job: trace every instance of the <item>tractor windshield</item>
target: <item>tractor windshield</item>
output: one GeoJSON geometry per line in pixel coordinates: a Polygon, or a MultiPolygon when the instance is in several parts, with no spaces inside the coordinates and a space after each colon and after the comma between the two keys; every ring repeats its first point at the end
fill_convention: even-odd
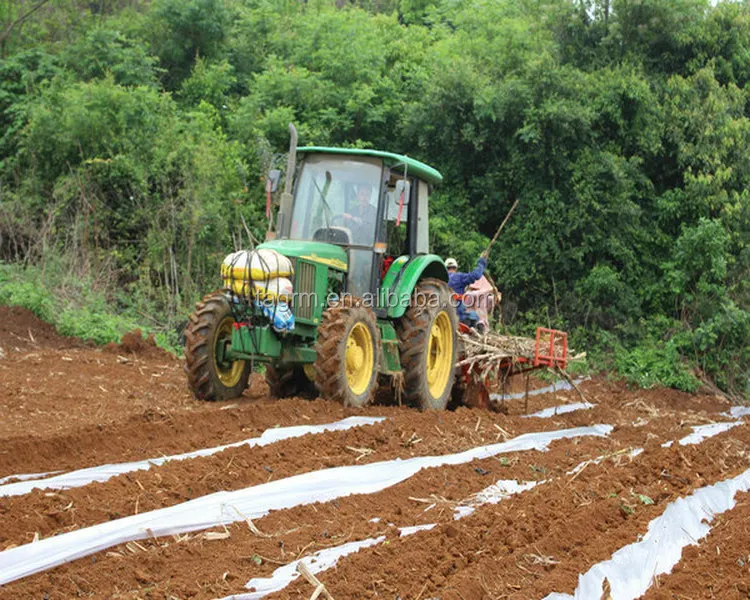
{"type": "Polygon", "coordinates": [[[324,241],[342,245],[374,246],[382,165],[381,159],[359,156],[355,158],[328,154],[314,154],[306,156],[297,184],[292,213],[290,239],[324,241]]]}

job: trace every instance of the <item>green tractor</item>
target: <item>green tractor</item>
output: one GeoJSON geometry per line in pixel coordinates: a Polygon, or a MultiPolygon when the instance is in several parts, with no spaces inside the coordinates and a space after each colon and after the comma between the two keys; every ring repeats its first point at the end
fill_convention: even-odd
{"type": "MultiPolygon", "coordinates": [[[[312,391],[346,406],[361,407],[372,403],[379,385],[392,385],[406,403],[421,409],[444,409],[452,395],[457,357],[457,318],[444,260],[428,251],[428,199],[431,187],[443,181],[439,171],[409,157],[377,150],[316,147],[297,148],[294,128],[290,126],[292,137],[284,189],[280,196],[274,231],[254,250],[280,254],[291,267],[286,275],[294,293],[284,295],[285,307],[293,316],[293,330],[281,330],[274,324],[274,300],[262,297],[255,272],[247,265],[245,276],[232,281],[232,267],[224,263],[224,289],[207,296],[197,304],[186,330],[186,371],[193,394],[201,400],[224,400],[239,396],[247,385],[253,361],[263,362],[271,395],[283,398],[312,391]]],[[[274,191],[280,177],[278,170],[269,177],[267,191],[274,191]]]]}

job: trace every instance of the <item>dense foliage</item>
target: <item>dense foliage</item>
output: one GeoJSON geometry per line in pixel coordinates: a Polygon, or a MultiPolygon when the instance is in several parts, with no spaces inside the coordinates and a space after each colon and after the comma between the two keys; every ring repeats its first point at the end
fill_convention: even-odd
{"type": "Polygon", "coordinates": [[[514,199],[520,206],[490,257],[492,273],[504,291],[505,321],[520,332],[547,323],[572,330],[575,342],[643,386],[660,382],[691,390],[702,380],[731,393],[750,394],[750,111],[747,83],[750,79],[750,8],[743,3],[696,0],[366,0],[353,3],[327,0],[0,0],[0,260],[36,265],[41,281],[50,270],[87,283],[67,300],[85,304],[88,289],[126,313],[167,329],[183,318],[193,300],[216,284],[218,262],[230,250],[264,234],[262,175],[271,166],[283,167],[289,121],[297,123],[301,143],[367,146],[407,153],[440,168],[447,182],[433,195],[431,226],[433,249],[470,267],[514,199]]]}

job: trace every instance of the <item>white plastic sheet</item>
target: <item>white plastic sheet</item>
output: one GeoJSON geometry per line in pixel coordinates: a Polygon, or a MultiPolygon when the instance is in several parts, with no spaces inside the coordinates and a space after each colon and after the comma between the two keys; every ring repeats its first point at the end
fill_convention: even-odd
{"type": "Polygon", "coordinates": [[[432,529],[438,525],[435,522],[430,524],[425,524],[413,526],[401,527],[399,529],[399,537],[406,537],[414,534],[421,531],[427,531],[432,529]]]}
{"type": "Polygon", "coordinates": [[[714,517],[734,507],[736,493],[750,490],[750,468],[737,477],[695,490],[691,495],[676,500],[668,505],[662,515],[650,521],[646,535],[639,541],[625,546],[613,554],[609,560],[597,564],[580,577],[574,595],[555,593],[549,594],[544,600],[587,600],[601,598],[604,577],[610,583],[612,600],[632,600],[643,595],[651,585],[654,577],[671,571],[681,558],[683,548],[689,545],[695,545],[709,533],[714,517]]]}
{"type": "Polygon", "coordinates": [[[511,496],[528,490],[545,481],[536,481],[519,482],[515,480],[499,480],[494,484],[482,490],[473,496],[467,504],[457,506],[454,512],[454,519],[458,520],[474,513],[476,508],[484,504],[496,504],[502,500],[511,496]]]}
{"type": "Polygon", "coordinates": [[[385,536],[351,542],[331,548],[325,549],[280,567],[274,571],[270,578],[254,578],[247,583],[246,588],[255,590],[249,593],[237,594],[227,597],[221,600],[258,600],[272,593],[283,589],[299,576],[297,569],[298,564],[304,563],[313,574],[324,571],[334,566],[340,558],[356,552],[361,549],[381,543],[385,540],[385,536]]]}
{"type": "Polygon", "coordinates": [[[41,480],[23,481],[0,486],[0,496],[12,496],[26,494],[35,488],[50,489],[67,489],[84,486],[93,482],[104,482],[115,476],[130,472],[149,469],[153,466],[158,466],[167,462],[209,456],[230,448],[242,446],[263,446],[283,440],[310,434],[344,430],[359,426],[375,424],[385,419],[381,417],[360,417],[354,416],[329,424],[283,427],[265,430],[261,436],[234,443],[181,454],[125,463],[109,464],[77,470],[41,480]]]}
{"type": "Polygon", "coordinates": [[[380,491],[407,479],[422,469],[447,465],[455,465],[510,452],[530,450],[545,450],[553,440],[587,436],[607,436],[613,426],[600,424],[592,426],[525,434],[502,443],[477,447],[455,454],[398,459],[362,465],[346,466],[310,472],[232,492],[218,492],[177,505],[96,525],[0,552],[0,585],[56,566],[131,540],[185,533],[243,520],[260,518],[272,510],[284,509],[299,505],[323,502],[354,494],[367,494],[380,491]]]}
{"type": "MultiPolygon", "coordinates": [[[[557,380],[550,385],[545,387],[529,391],[527,395],[533,396],[560,391],[568,391],[574,389],[569,382],[562,380],[557,380]]],[[[520,399],[525,397],[525,392],[519,392],[502,395],[504,394],[490,394],[490,400],[499,401],[505,399],[520,399]]],[[[577,385],[590,379],[590,377],[580,377],[574,381],[577,385]]]]}
{"type": "MultiPolygon", "coordinates": [[[[275,570],[269,578],[255,578],[249,581],[245,587],[254,590],[249,593],[237,594],[226,597],[220,600],[258,600],[272,593],[282,590],[298,577],[297,566],[301,563],[305,564],[312,573],[316,574],[329,569],[336,565],[339,559],[367,547],[373,546],[385,541],[386,536],[356,541],[325,549],[282,566],[275,570]]],[[[437,524],[429,524],[399,528],[401,538],[418,532],[433,529],[437,524]]]]}
{"type": "Polygon", "coordinates": [[[574,403],[561,405],[550,407],[528,415],[522,415],[523,418],[548,418],[563,414],[581,410],[587,410],[595,407],[596,405],[586,402],[578,402],[574,403]]]}
{"type": "Polygon", "coordinates": [[[750,406],[732,406],[726,415],[736,419],[739,419],[745,416],[750,416],[750,406]]]}
{"type": "Polygon", "coordinates": [[[679,440],[679,445],[692,445],[701,443],[704,440],[717,435],[739,425],[742,425],[742,421],[735,421],[733,422],[726,422],[714,423],[705,425],[693,426],[693,433],[679,440]]]}

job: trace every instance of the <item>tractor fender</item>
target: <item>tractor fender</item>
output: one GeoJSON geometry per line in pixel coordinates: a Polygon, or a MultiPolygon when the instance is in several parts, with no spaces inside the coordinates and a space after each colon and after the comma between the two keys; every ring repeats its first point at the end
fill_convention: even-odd
{"type": "Polygon", "coordinates": [[[409,306],[414,289],[420,280],[426,278],[435,278],[448,282],[448,273],[442,258],[433,254],[410,256],[401,256],[392,263],[383,280],[380,290],[380,299],[379,305],[386,310],[388,318],[400,318],[409,306]]]}

